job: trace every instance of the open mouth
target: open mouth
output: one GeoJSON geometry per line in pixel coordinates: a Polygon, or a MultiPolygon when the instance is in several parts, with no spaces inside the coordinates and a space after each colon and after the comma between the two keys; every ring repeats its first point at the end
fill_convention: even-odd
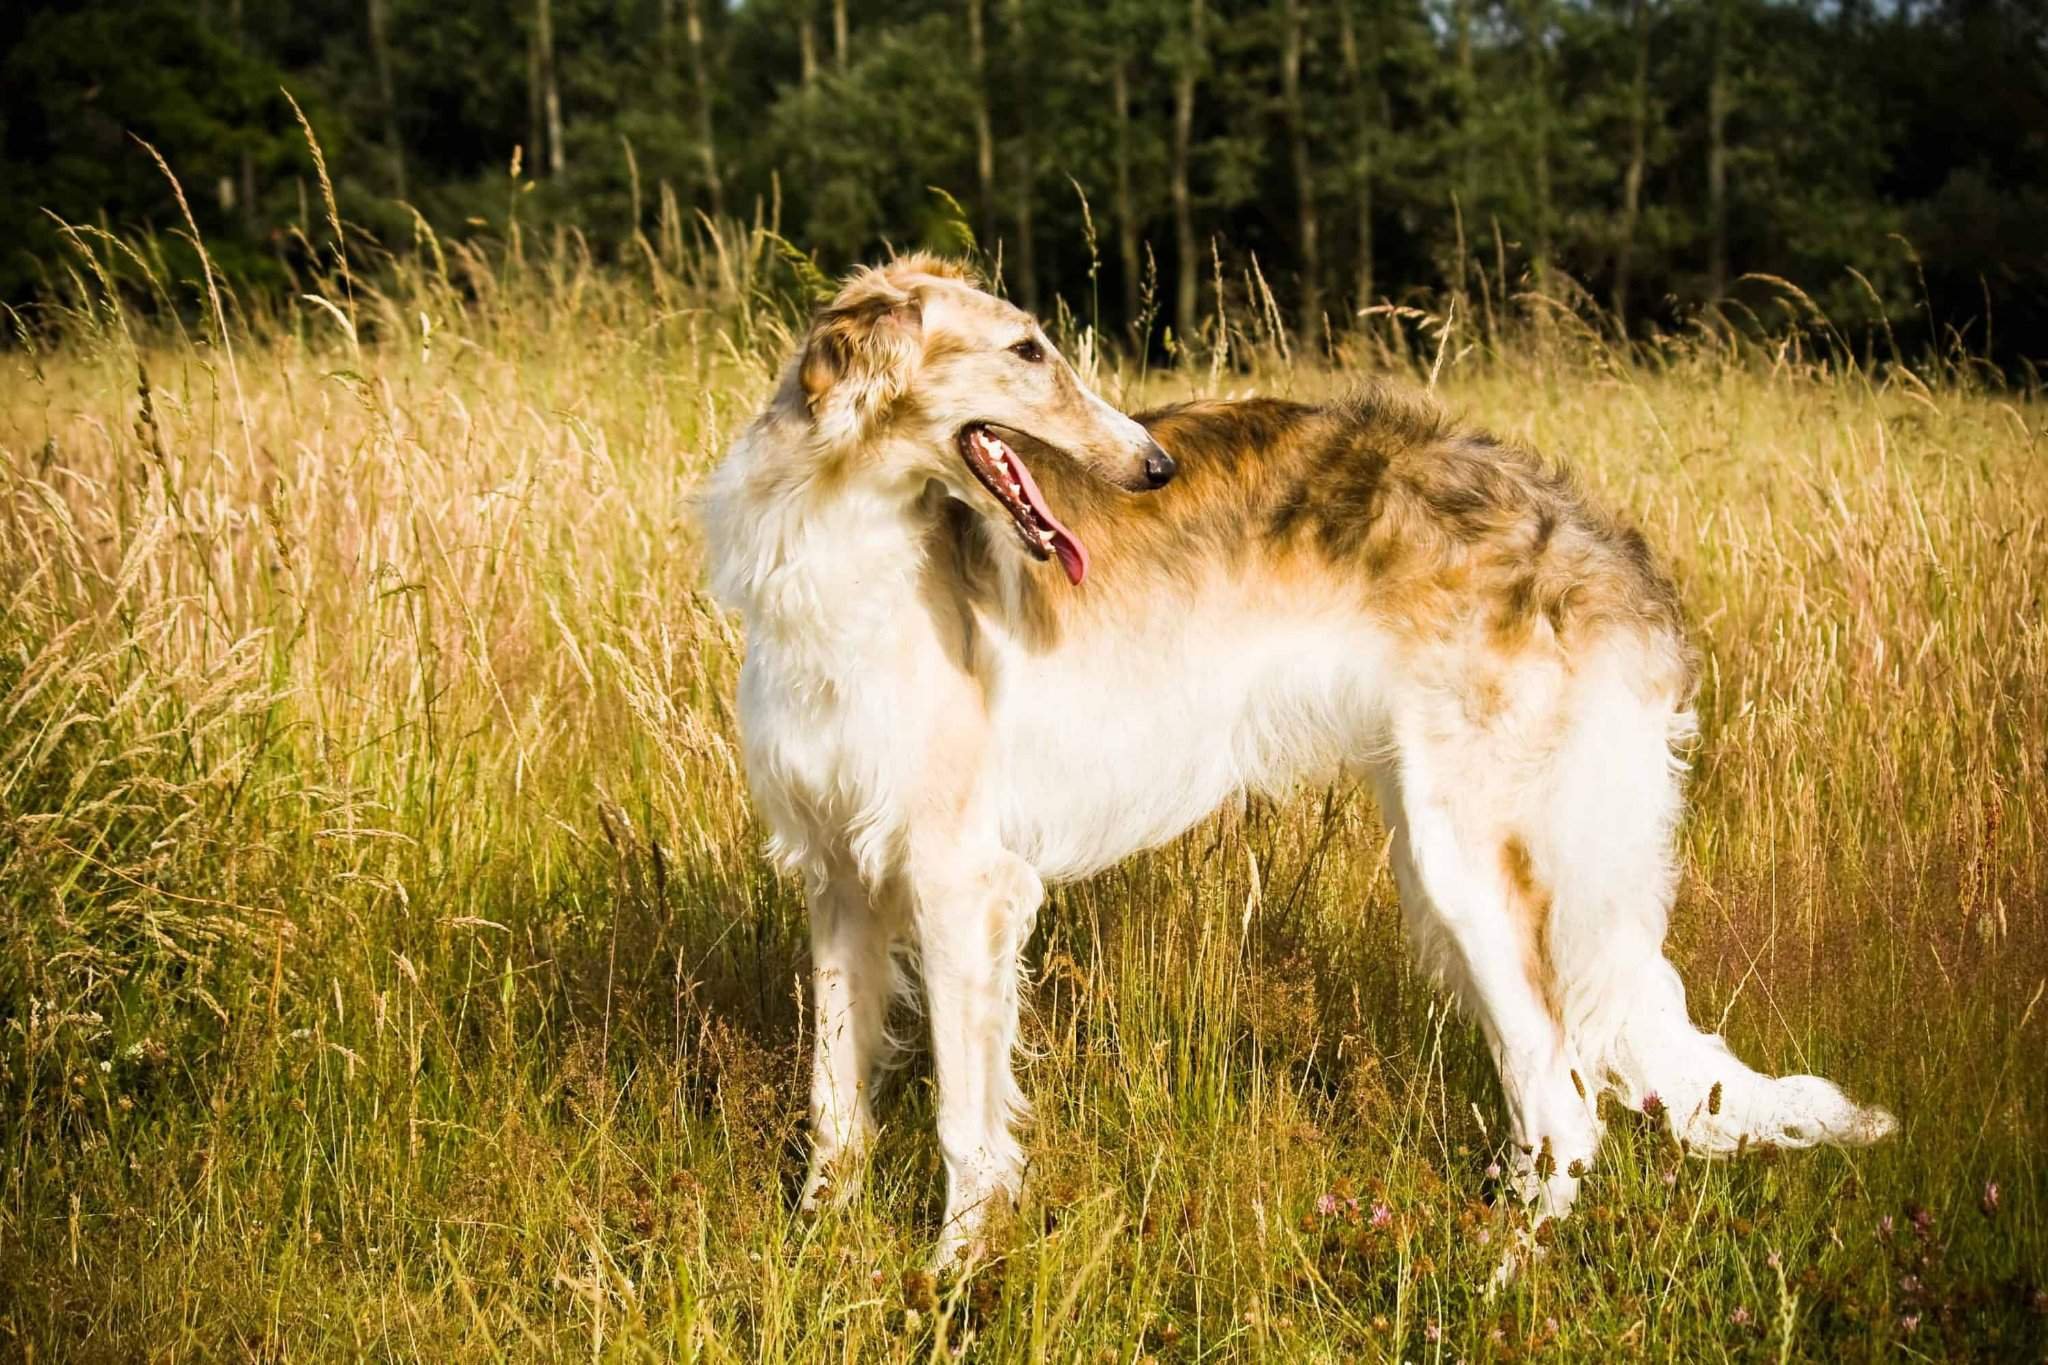
{"type": "Polygon", "coordinates": [[[1014,521],[1026,551],[1041,561],[1056,555],[1071,584],[1080,585],[1088,568],[1088,556],[1080,541],[1052,514],[1027,467],[1008,443],[986,424],[976,423],[963,428],[957,439],[967,465],[1003,506],[1014,521]]]}

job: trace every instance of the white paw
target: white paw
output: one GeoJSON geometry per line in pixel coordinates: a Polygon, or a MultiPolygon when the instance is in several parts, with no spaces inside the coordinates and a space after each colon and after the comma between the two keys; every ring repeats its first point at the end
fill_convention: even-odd
{"type": "Polygon", "coordinates": [[[1535,1151],[1516,1150],[1510,1161],[1509,1188],[1528,1209],[1535,1222],[1568,1216],[1576,1202],[1580,1180],[1590,1166],[1590,1152],[1561,1161],[1553,1144],[1547,1140],[1535,1151]]]}
{"type": "Polygon", "coordinates": [[[845,1149],[829,1154],[814,1150],[798,1207],[806,1216],[846,1208],[859,1196],[865,1165],[864,1153],[845,1149]]]}
{"type": "Polygon", "coordinates": [[[1489,1298],[1506,1288],[1520,1273],[1525,1266],[1544,1259],[1548,1250],[1537,1241],[1531,1228],[1521,1226],[1511,1234],[1508,1247],[1499,1263],[1489,1277],[1485,1292],[1489,1298]]]}
{"type": "Polygon", "coordinates": [[[1006,1164],[979,1180],[958,1182],[950,1194],[933,1261],[935,1271],[960,1268],[987,1257],[990,1233],[1014,1214],[1021,1196],[1023,1174],[1019,1166],[1006,1164]]]}
{"type": "Polygon", "coordinates": [[[1674,1132],[1693,1150],[1704,1155],[1729,1155],[1756,1143],[1796,1149],[1819,1145],[1864,1146],[1879,1142],[1897,1131],[1898,1121],[1887,1109],[1855,1103],[1834,1084],[1815,1075],[1760,1079],[1754,1090],[1723,1093],[1718,1084],[1682,1118],[1674,1113],[1674,1132]]]}

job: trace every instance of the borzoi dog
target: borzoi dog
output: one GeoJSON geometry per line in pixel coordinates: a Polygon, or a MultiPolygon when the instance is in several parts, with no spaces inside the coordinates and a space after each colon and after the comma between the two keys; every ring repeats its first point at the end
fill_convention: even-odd
{"type": "Polygon", "coordinates": [[[1674,834],[1694,672],[1673,589],[1636,533],[1616,526],[1543,462],[1378,391],[1322,407],[1267,399],[1190,402],[1129,418],[1089,391],[1035,322],[948,261],[916,255],[855,273],[816,317],[766,410],[737,439],[711,478],[704,506],[715,593],[745,616],[739,707],[746,769],[777,862],[806,883],[814,957],[815,1039],[807,1209],[849,1197],[875,1127],[868,1088],[888,1048],[884,1022],[901,947],[919,962],[935,1065],[938,1135],[948,1176],[940,1262],[979,1247],[987,1216],[1019,1193],[1025,1159],[1012,1129],[1026,1105],[1011,1068],[1018,1031],[1020,960],[1047,882],[1084,877],[1184,831],[1234,795],[1349,772],[1372,782],[1389,828],[1405,922],[1421,956],[1481,1023],[1511,1113],[1513,1189],[1541,1216],[1567,1212],[1601,1136],[1597,1094],[1660,1104],[1691,1151],[1876,1141],[1895,1121],[1818,1077],[1760,1075],[1688,1020],[1683,984],[1661,950],[1675,881],[1674,834]]]}

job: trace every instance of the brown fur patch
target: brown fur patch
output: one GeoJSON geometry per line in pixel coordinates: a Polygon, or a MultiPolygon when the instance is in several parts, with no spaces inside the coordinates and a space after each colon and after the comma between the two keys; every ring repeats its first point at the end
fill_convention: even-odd
{"type": "Polygon", "coordinates": [[[951,281],[973,286],[978,282],[970,266],[924,252],[897,257],[883,267],[863,267],[850,274],[832,300],[814,312],[796,372],[807,403],[813,413],[832,389],[846,383],[860,390],[862,408],[877,415],[900,396],[924,344],[920,315],[921,287],[936,281],[951,281]]]}
{"type": "Polygon", "coordinates": [[[1553,1022],[1562,1027],[1563,1018],[1561,994],[1550,949],[1551,894],[1538,882],[1527,846],[1518,835],[1510,835],[1502,845],[1501,864],[1509,889],[1512,910],[1522,931],[1524,970],[1532,989],[1538,994],[1553,1022]]]}
{"type": "Polygon", "coordinates": [[[1319,406],[1268,398],[1176,404],[1137,416],[1179,465],[1179,476],[1162,490],[1130,494],[1057,458],[1031,466],[1051,506],[1087,545],[1093,562],[1088,583],[1072,592],[1054,571],[1027,574],[1027,616],[1054,633],[1065,617],[1113,608],[1119,597],[1136,594],[1155,602],[1162,584],[1191,584],[1213,573],[1242,574],[1256,558],[1260,572],[1282,584],[1311,573],[1336,586],[1397,635],[1425,649],[1476,633],[1501,654],[1575,648],[1616,629],[1669,640],[1673,677],[1646,680],[1684,700],[1692,685],[1675,588],[1653,563],[1642,537],[1587,504],[1567,475],[1524,449],[1451,426],[1433,404],[1374,385],[1344,400],[1319,406]]]}

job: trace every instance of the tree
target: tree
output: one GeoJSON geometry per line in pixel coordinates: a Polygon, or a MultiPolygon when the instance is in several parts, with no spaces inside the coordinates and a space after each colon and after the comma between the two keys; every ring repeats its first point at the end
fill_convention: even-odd
{"type": "Polygon", "coordinates": [[[1707,300],[1717,305],[1726,297],[1728,272],[1727,145],[1727,124],[1729,104],[1726,52],[1728,40],[1728,0],[1706,0],[1710,7],[1708,47],[1708,136],[1706,169],[1709,242],[1707,300]]]}
{"type": "Polygon", "coordinates": [[[967,0],[969,44],[969,66],[973,81],[972,110],[976,149],[977,217],[975,227],[982,244],[993,244],[996,239],[994,196],[995,153],[988,90],[988,77],[984,23],[984,0],[967,0]]]}
{"type": "Polygon", "coordinates": [[[1114,175],[1114,218],[1123,296],[1123,316],[1127,326],[1135,326],[1140,310],[1138,226],[1132,191],[1132,123],[1130,103],[1130,79],[1131,57],[1120,45],[1111,62],[1112,108],[1115,132],[1114,175]]]}
{"type": "MultiPolygon", "coordinates": [[[[1013,203],[1016,226],[1016,272],[1019,302],[1028,311],[1037,312],[1039,304],[1037,257],[1034,212],[1038,166],[1031,103],[1026,99],[1014,103],[1019,128],[1013,140],[1013,203]]],[[[1028,54],[1033,50],[1026,28],[1023,0],[1005,0],[1013,62],[1012,69],[1024,90],[1031,88],[1028,54]]]]}
{"type": "Polygon", "coordinates": [[[800,0],[798,8],[798,21],[801,85],[804,90],[809,91],[816,82],[818,67],[815,15],[811,0],[800,0]]]}
{"type": "Polygon", "coordinates": [[[1378,110],[1375,87],[1367,74],[1358,39],[1353,11],[1355,0],[1338,0],[1340,55],[1350,98],[1353,152],[1349,175],[1356,232],[1353,272],[1353,311],[1367,309],[1374,304],[1373,155],[1378,110]]]}
{"type": "Polygon", "coordinates": [[[1197,83],[1204,63],[1203,33],[1204,0],[1187,0],[1185,25],[1181,34],[1173,88],[1173,126],[1170,192],[1175,226],[1176,258],[1175,324],[1182,346],[1188,345],[1196,332],[1198,296],[1201,267],[1194,228],[1190,176],[1197,83]]]}
{"type": "Polygon", "coordinates": [[[686,28],[690,56],[697,139],[706,191],[712,217],[723,218],[725,210],[723,184],[720,173],[714,130],[712,107],[712,85],[707,77],[704,57],[705,39],[700,0],[686,0],[686,28]]]}
{"type": "Polygon", "coordinates": [[[1297,238],[1300,287],[1300,332],[1307,337],[1316,336],[1323,326],[1320,229],[1309,151],[1301,79],[1305,0],[1283,0],[1283,36],[1280,64],[1289,156],[1296,193],[1297,238]]]}
{"type": "Polygon", "coordinates": [[[1550,88],[1552,67],[1549,49],[1551,38],[1550,0],[1520,0],[1525,33],[1528,99],[1530,114],[1530,167],[1533,183],[1530,227],[1532,236],[1531,252],[1537,289],[1547,292],[1551,289],[1550,272],[1554,257],[1552,175],[1553,102],[1550,88]]]}
{"type": "Polygon", "coordinates": [[[1622,218],[1614,271],[1612,306],[1616,318],[1625,331],[1630,301],[1629,297],[1644,178],[1646,173],[1649,112],[1650,21],[1648,0],[1630,0],[1631,31],[1633,39],[1634,63],[1629,112],[1630,148],[1623,180],[1622,218]]]}
{"type": "Polygon", "coordinates": [[[550,176],[560,179],[566,168],[566,153],[563,140],[563,120],[557,73],[552,13],[553,0],[535,0],[532,60],[533,104],[537,111],[533,130],[536,162],[545,147],[545,166],[550,176]]]}
{"type": "Polygon", "coordinates": [[[368,0],[368,21],[379,94],[385,149],[391,163],[395,197],[401,200],[408,199],[405,150],[398,126],[397,106],[390,51],[387,0],[368,0]]]}
{"type": "MultiPolygon", "coordinates": [[[[257,194],[254,152],[249,140],[244,137],[238,155],[240,213],[244,230],[253,236],[256,230],[257,194]]],[[[245,55],[251,50],[245,23],[244,0],[231,0],[230,21],[237,50],[245,55]]],[[[399,197],[405,197],[401,164],[399,197]]]]}

